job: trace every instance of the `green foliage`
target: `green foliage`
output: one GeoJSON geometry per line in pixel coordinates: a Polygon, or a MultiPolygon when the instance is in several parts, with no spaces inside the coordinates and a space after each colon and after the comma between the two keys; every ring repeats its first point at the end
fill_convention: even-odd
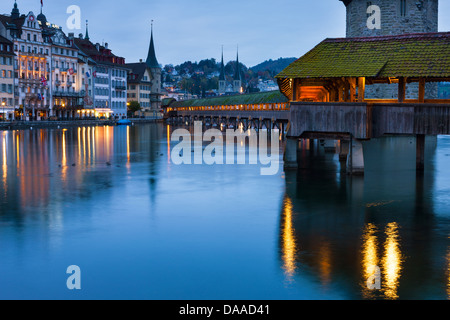
{"type": "Polygon", "coordinates": [[[137,101],[131,101],[130,103],[129,101],[127,108],[129,113],[135,114],[134,113],[141,110],[141,107],[139,102],[137,101]]]}

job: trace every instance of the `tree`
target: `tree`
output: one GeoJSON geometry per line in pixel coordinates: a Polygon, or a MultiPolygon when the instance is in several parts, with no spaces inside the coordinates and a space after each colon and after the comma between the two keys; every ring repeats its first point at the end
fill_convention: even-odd
{"type": "Polygon", "coordinates": [[[141,107],[139,102],[137,101],[132,101],[128,103],[127,106],[129,117],[131,114],[131,116],[135,114],[136,112],[141,111],[141,107]]]}

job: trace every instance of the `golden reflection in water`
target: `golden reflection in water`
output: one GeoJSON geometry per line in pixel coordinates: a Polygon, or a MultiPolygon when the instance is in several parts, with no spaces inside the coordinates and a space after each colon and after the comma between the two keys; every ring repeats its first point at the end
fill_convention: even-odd
{"type": "Polygon", "coordinates": [[[91,131],[91,127],[87,127],[87,131],[86,135],[88,144],[87,149],[88,147],[88,157],[86,162],[89,163],[90,163],[92,159],[91,154],[91,141],[90,137],[91,137],[90,133],[91,131]]]}
{"type": "Polygon", "coordinates": [[[85,135],[86,131],[86,127],[83,127],[82,130],[82,135],[83,151],[83,164],[85,164],[86,156],[86,137],[85,135]]]}
{"type": "Polygon", "coordinates": [[[65,136],[66,130],[63,130],[62,135],[62,164],[64,167],[67,163],[66,150],[66,141],[65,136]]]}
{"type": "Polygon", "coordinates": [[[329,242],[325,241],[323,241],[320,246],[319,251],[319,255],[320,259],[319,263],[320,277],[322,285],[325,289],[328,286],[331,280],[331,272],[332,268],[331,255],[331,247],[329,242]]]}
{"type": "Polygon", "coordinates": [[[366,227],[364,231],[363,238],[363,250],[362,248],[363,270],[364,268],[363,275],[364,273],[363,280],[364,280],[362,284],[363,288],[363,295],[366,299],[371,297],[370,292],[367,288],[367,281],[365,281],[374,275],[375,267],[379,266],[378,247],[378,241],[376,236],[377,230],[376,226],[370,223],[366,227]]]}
{"type": "Polygon", "coordinates": [[[19,136],[17,133],[16,138],[16,164],[17,170],[19,169],[20,165],[20,143],[19,136]]]}
{"type": "Polygon", "coordinates": [[[76,162],[81,163],[81,127],[78,127],[78,132],[77,136],[78,144],[78,161],[76,162]]]}
{"type": "Polygon", "coordinates": [[[92,159],[96,160],[96,137],[95,139],[96,135],[96,127],[92,127],[92,153],[93,157],[92,159]]]}
{"type": "Polygon", "coordinates": [[[3,157],[3,162],[2,166],[3,176],[3,183],[6,189],[7,185],[7,159],[6,136],[7,132],[5,130],[3,133],[3,143],[2,141],[3,147],[3,151],[2,149],[3,157]]]}
{"type": "Polygon", "coordinates": [[[127,126],[127,136],[126,140],[127,144],[127,162],[129,165],[130,161],[130,128],[131,127],[127,126]]]}
{"type": "Polygon", "coordinates": [[[402,255],[400,249],[399,239],[399,235],[398,231],[399,227],[397,223],[393,222],[388,224],[385,231],[387,238],[384,247],[385,252],[384,257],[382,262],[384,274],[383,285],[386,298],[391,299],[398,299],[398,294],[397,294],[402,267],[402,255]]]}
{"type": "Polygon", "coordinates": [[[296,256],[297,246],[294,234],[296,234],[292,224],[293,214],[293,207],[291,199],[287,196],[284,201],[283,207],[283,211],[284,223],[282,233],[282,258],[284,263],[283,268],[285,271],[286,278],[288,281],[292,281],[292,278],[295,273],[296,269],[296,264],[295,260],[296,256]]]}
{"type": "Polygon", "coordinates": [[[67,176],[67,164],[66,147],[66,137],[65,139],[66,131],[68,130],[64,129],[62,133],[62,178],[61,176],[62,181],[65,181],[67,176]]]}
{"type": "Polygon", "coordinates": [[[170,125],[167,125],[167,142],[168,150],[167,148],[168,160],[168,164],[170,164],[171,160],[171,146],[170,129],[170,125]]]}

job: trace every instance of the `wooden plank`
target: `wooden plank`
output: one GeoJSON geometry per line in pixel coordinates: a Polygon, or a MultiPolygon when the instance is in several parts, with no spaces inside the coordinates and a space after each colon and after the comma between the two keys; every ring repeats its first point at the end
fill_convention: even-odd
{"type": "Polygon", "coordinates": [[[399,79],[398,88],[398,101],[399,103],[403,103],[405,101],[406,91],[406,82],[404,77],[400,77],[399,79]]]}

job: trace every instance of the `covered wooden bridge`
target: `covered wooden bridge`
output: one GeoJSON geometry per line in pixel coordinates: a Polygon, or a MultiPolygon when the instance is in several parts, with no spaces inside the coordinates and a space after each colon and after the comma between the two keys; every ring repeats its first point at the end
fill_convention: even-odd
{"type": "Polygon", "coordinates": [[[252,127],[257,129],[278,127],[280,130],[287,127],[290,115],[289,108],[289,99],[279,91],[272,91],[256,93],[233,95],[226,95],[217,97],[201,99],[195,99],[180,101],[169,101],[165,107],[165,113],[167,118],[173,123],[181,123],[190,122],[198,120],[202,121],[209,125],[212,125],[236,128],[241,125],[245,129],[252,127]]]}
{"type": "Polygon", "coordinates": [[[281,92],[289,99],[291,124],[286,153],[286,165],[296,167],[297,161],[298,138],[315,138],[339,140],[344,144],[349,143],[348,148],[342,148],[350,153],[348,160],[349,171],[356,173],[365,171],[362,141],[388,135],[409,135],[417,137],[417,169],[423,169],[425,135],[450,134],[450,100],[426,99],[426,83],[450,81],[450,33],[429,33],[363,38],[326,39],[302,57],[283,70],[277,77],[281,92]],[[365,93],[370,87],[383,83],[395,86],[397,95],[396,99],[366,99],[365,93]],[[418,83],[417,97],[406,99],[406,87],[407,83],[418,83]]]}

